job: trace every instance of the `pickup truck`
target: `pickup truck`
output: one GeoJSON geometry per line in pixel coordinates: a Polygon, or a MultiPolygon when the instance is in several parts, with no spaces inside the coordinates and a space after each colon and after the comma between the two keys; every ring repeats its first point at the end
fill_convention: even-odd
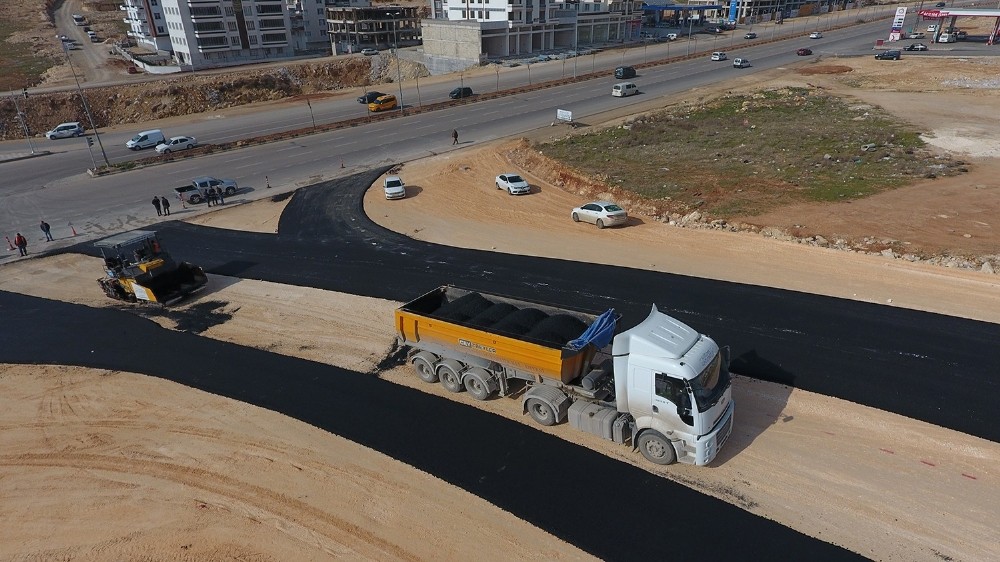
{"type": "Polygon", "coordinates": [[[205,176],[194,178],[190,183],[183,186],[175,187],[174,190],[180,200],[194,204],[197,204],[207,200],[207,191],[210,187],[214,189],[217,187],[221,188],[226,196],[230,196],[235,194],[239,188],[236,180],[226,179],[220,179],[212,177],[205,176]]]}

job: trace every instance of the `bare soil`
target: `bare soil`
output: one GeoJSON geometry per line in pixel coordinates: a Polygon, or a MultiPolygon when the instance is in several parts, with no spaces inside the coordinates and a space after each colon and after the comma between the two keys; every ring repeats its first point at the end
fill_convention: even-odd
{"type": "MultiPolygon", "coordinates": [[[[56,366],[4,365],[0,371],[0,519],[7,522],[0,558],[82,558],[87,560],[221,558],[272,560],[327,559],[499,558],[510,559],[584,559],[587,554],[474,497],[378,453],[277,414],[141,375],[56,366]]],[[[734,435],[713,467],[651,466],[632,451],[562,426],[534,427],[511,399],[481,403],[421,382],[405,367],[373,375],[505,416],[722,499],[747,510],[871,558],[883,560],[1000,560],[994,520],[1000,493],[998,444],[885,412],[778,385],[738,377],[733,390],[740,410],[734,435]]],[[[602,230],[569,221],[569,209],[602,192],[599,182],[553,184],[548,176],[569,177],[555,165],[527,159],[530,148],[518,141],[458,150],[403,166],[408,198],[387,202],[376,187],[364,199],[372,220],[417,239],[501,252],[580,259],[578,248],[586,247],[591,261],[799,290],[996,322],[1000,321],[1000,281],[993,275],[792,243],[751,234],[675,227],[633,210],[627,227],[602,230]],[[532,194],[515,198],[494,188],[495,174],[518,170],[532,183],[532,194]]],[[[927,140],[940,150],[962,151],[970,163],[965,186],[934,180],[851,203],[849,207],[809,205],[783,209],[769,221],[870,236],[879,224],[890,235],[942,248],[996,252],[996,136],[985,134],[1000,107],[995,90],[979,88],[926,93],[861,89],[838,74],[802,76],[786,73],[763,85],[811,83],[885,107],[922,125],[927,140]],[[962,142],[983,130],[974,147],[962,142]]],[[[209,290],[191,302],[225,301],[233,319],[207,330],[205,336],[369,372],[391,345],[393,302],[212,275],[209,290]]],[[[67,255],[17,261],[0,268],[3,289],[95,306],[109,306],[94,281],[102,269],[97,259],[67,255]]],[[[273,232],[284,204],[264,200],[202,215],[195,222],[225,228],[273,232]]],[[[934,86],[954,61],[909,67],[934,86]]],[[[851,59],[834,63],[852,67],[851,80],[884,69],[851,59]]]]}

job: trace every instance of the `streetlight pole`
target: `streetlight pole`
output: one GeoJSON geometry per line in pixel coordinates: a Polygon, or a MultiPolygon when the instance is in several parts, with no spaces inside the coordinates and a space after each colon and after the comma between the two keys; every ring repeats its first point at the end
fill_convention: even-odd
{"type": "MultiPolygon", "coordinates": [[[[13,102],[18,119],[21,125],[30,149],[31,154],[35,154],[35,150],[31,141],[29,132],[24,117],[26,116],[21,111],[18,104],[16,96],[11,92],[10,96],[13,102]]],[[[25,96],[27,91],[25,88],[25,96]]]]}
{"type": "MultiPolygon", "coordinates": [[[[64,53],[69,64],[77,87],[78,92],[81,98],[83,107],[95,136],[96,137],[106,166],[110,168],[110,163],[100,138],[99,132],[95,124],[78,78],[75,72],[75,67],[74,67],[65,42],[61,42],[64,53]]],[[[96,172],[96,163],[95,170],[96,172]]]]}
{"type": "Polygon", "coordinates": [[[499,75],[501,66],[498,63],[495,68],[496,78],[496,92],[499,93],[499,75]]]}
{"type": "Polygon", "coordinates": [[[389,16],[393,25],[393,40],[394,54],[396,58],[397,74],[397,80],[399,92],[399,107],[401,115],[405,115],[402,85],[400,62],[398,50],[398,32],[396,22],[396,16],[403,15],[399,12],[388,12],[385,14],[389,16]]]}

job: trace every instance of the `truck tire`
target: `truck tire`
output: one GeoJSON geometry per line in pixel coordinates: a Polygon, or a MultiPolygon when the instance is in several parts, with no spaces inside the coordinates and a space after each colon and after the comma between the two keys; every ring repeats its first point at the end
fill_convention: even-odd
{"type": "Polygon", "coordinates": [[[202,199],[200,195],[193,195],[189,196],[188,201],[193,204],[197,204],[202,202],[202,199]]]}
{"type": "Polygon", "coordinates": [[[462,365],[456,361],[452,360],[444,360],[439,363],[437,367],[436,372],[442,386],[447,390],[454,393],[461,392],[464,388],[461,375],[462,365]]]}
{"type": "Polygon", "coordinates": [[[551,426],[556,424],[556,416],[554,411],[549,404],[537,398],[531,398],[526,403],[526,407],[529,413],[534,420],[541,425],[546,426],[551,426]]]}
{"type": "Polygon", "coordinates": [[[414,355],[411,360],[411,364],[416,372],[418,377],[425,382],[430,383],[436,383],[439,379],[432,365],[438,360],[434,355],[426,352],[421,352],[414,355]]]}
{"type": "Polygon", "coordinates": [[[464,386],[466,390],[474,399],[482,401],[487,400],[492,397],[496,391],[495,384],[490,385],[491,379],[489,373],[482,369],[477,368],[473,368],[466,373],[464,379],[464,386]]]}
{"type": "Polygon", "coordinates": [[[651,462],[656,464],[665,465],[673,464],[676,460],[676,452],[671,442],[658,432],[654,431],[647,431],[638,436],[637,442],[637,446],[644,457],[651,462]]]}

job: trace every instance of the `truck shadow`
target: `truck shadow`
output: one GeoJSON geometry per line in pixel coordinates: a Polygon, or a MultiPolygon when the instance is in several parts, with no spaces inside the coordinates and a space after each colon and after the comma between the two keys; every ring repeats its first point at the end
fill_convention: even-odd
{"type": "Polygon", "coordinates": [[[717,466],[738,455],[750,446],[757,438],[774,425],[794,422],[794,417],[785,413],[786,408],[795,378],[791,373],[759,356],[754,349],[732,360],[731,369],[744,374],[733,376],[732,394],[737,406],[731,436],[710,466],[717,466]]]}

